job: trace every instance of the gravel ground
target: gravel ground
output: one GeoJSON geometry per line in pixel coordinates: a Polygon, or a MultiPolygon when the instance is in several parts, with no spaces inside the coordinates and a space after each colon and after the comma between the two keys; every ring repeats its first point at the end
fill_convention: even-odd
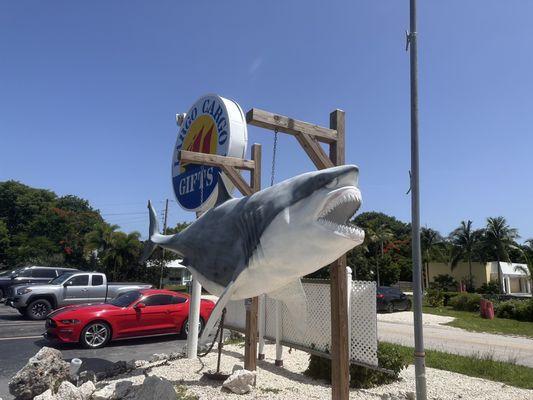
{"type": "MultiPolygon", "coordinates": [[[[221,389],[221,382],[213,382],[202,377],[202,373],[216,368],[216,351],[201,360],[179,359],[168,365],[153,368],[150,373],[168,379],[176,385],[183,385],[188,388],[188,393],[197,395],[201,400],[232,399],[289,399],[293,400],[326,399],[331,398],[331,387],[323,381],[316,381],[306,377],[301,373],[307,368],[309,355],[301,351],[294,350],[289,354],[288,349],[284,348],[284,368],[274,367],[275,345],[266,345],[266,361],[258,361],[257,386],[251,393],[244,395],[237,395],[221,389]]],[[[428,398],[432,400],[453,400],[457,399],[468,400],[533,400],[533,391],[515,388],[500,383],[469,377],[459,374],[428,368],[427,372],[428,386],[428,398]]],[[[359,400],[390,398],[383,394],[401,395],[404,400],[406,392],[414,392],[414,367],[411,366],[401,373],[401,380],[395,383],[368,390],[350,390],[350,399],[359,400]]],[[[238,345],[229,345],[224,348],[221,371],[230,373],[235,364],[242,366],[243,347],[238,345]]],[[[140,372],[133,378],[135,384],[143,382],[144,376],[140,372]]]]}
{"type": "MultiPolygon", "coordinates": [[[[407,323],[411,325],[413,324],[413,315],[414,315],[412,311],[402,311],[404,312],[399,312],[383,314],[377,314],[378,321],[381,321],[395,323],[407,323]]],[[[423,324],[431,326],[434,325],[440,325],[448,323],[454,320],[454,317],[442,316],[430,314],[423,314],[423,324]]]]}

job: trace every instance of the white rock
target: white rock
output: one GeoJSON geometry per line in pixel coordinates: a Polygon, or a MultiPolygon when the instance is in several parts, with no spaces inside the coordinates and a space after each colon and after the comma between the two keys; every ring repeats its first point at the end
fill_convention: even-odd
{"type": "Polygon", "coordinates": [[[144,366],[150,363],[146,360],[135,360],[134,363],[135,368],[139,368],[144,366]]]}
{"type": "Polygon", "coordinates": [[[57,392],[54,397],[55,400],[85,400],[80,391],[75,385],[68,381],[63,381],[59,387],[57,392]]]}
{"type": "Polygon", "coordinates": [[[167,354],[161,353],[157,354],[153,354],[150,360],[151,363],[154,362],[167,360],[169,358],[167,354]]]}
{"type": "Polygon", "coordinates": [[[92,399],[96,400],[123,399],[132,392],[133,388],[133,383],[127,379],[123,379],[111,383],[100,389],[95,391],[92,395],[92,399]]]}
{"type": "Polygon", "coordinates": [[[78,389],[81,394],[83,399],[86,400],[90,399],[92,393],[97,389],[92,381],[87,381],[78,388],[78,389]]]}
{"type": "Polygon", "coordinates": [[[410,391],[408,392],[406,392],[406,399],[409,400],[416,400],[416,397],[414,392],[410,391]]]}
{"type": "Polygon", "coordinates": [[[51,389],[49,389],[37,396],[35,396],[33,400],[55,400],[55,398],[53,394],[52,393],[51,389]]]}
{"type": "Polygon", "coordinates": [[[223,386],[234,393],[239,394],[245,394],[250,392],[255,382],[256,377],[256,373],[254,371],[242,370],[236,370],[231,374],[225,382],[224,380],[223,386]]]}

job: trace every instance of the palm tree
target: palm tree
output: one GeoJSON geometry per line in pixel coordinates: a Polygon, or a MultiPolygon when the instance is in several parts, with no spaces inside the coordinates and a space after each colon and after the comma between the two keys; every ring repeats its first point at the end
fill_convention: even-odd
{"type": "Polygon", "coordinates": [[[420,229],[421,244],[422,256],[423,262],[425,266],[424,271],[423,285],[426,287],[429,286],[429,264],[433,257],[434,258],[436,251],[440,256],[440,253],[438,249],[438,245],[443,244],[443,239],[440,233],[430,228],[425,227],[420,229]]]}
{"type": "MultiPolygon", "coordinates": [[[[382,259],[384,255],[384,245],[389,242],[395,237],[393,231],[384,224],[371,223],[369,227],[366,230],[366,235],[370,244],[376,244],[379,251],[380,257],[382,259]]],[[[379,261],[376,261],[376,270],[377,286],[380,286],[379,261]]]]}
{"type": "Polygon", "coordinates": [[[450,233],[449,237],[453,247],[453,251],[451,259],[451,266],[452,270],[456,267],[459,262],[466,257],[469,265],[469,286],[471,287],[473,282],[472,269],[472,257],[474,248],[480,240],[481,232],[472,229],[472,220],[465,221],[461,221],[460,226],[450,233]]]}
{"type": "Polygon", "coordinates": [[[135,263],[139,256],[142,245],[139,240],[141,235],[137,232],[126,234],[122,232],[115,232],[113,235],[111,247],[107,249],[106,253],[104,257],[104,262],[108,267],[112,267],[114,280],[119,280],[119,270],[123,269],[124,266],[130,264],[135,263]]]}
{"type": "Polygon", "coordinates": [[[102,223],[97,225],[95,229],[87,234],[86,233],[85,240],[85,246],[87,251],[91,252],[96,251],[101,257],[105,257],[107,250],[112,247],[115,231],[120,227],[117,225],[110,225],[106,223],[102,223]]]}
{"type": "Polygon", "coordinates": [[[501,268],[500,264],[501,260],[510,261],[509,250],[515,246],[516,246],[515,242],[519,237],[518,230],[509,226],[506,221],[505,218],[500,216],[501,217],[488,218],[486,227],[483,233],[483,241],[486,251],[492,256],[496,257],[498,268],[498,283],[501,294],[502,290],[502,285],[501,268]]]}
{"type": "Polygon", "coordinates": [[[530,286],[533,291],[533,239],[529,239],[524,242],[524,245],[520,246],[519,245],[510,247],[516,249],[520,251],[523,256],[526,263],[526,267],[519,265],[515,267],[515,271],[520,271],[529,276],[530,280],[530,286]]]}

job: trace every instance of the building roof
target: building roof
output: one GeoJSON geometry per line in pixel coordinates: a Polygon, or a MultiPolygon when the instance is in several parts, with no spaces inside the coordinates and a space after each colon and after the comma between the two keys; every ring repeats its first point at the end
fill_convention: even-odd
{"type": "Polygon", "coordinates": [[[525,276],[529,276],[529,271],[527,267],[527,264],[513,263],[505,262],[500,262],[500,266],[502,274],[505,275],[525,276]],[[516,268],[519,267],[518,269],[516,268]]]}

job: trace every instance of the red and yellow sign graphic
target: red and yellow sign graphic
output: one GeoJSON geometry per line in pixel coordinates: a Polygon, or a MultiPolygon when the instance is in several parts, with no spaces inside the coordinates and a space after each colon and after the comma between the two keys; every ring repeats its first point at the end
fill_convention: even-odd
{"type": "MultiPolygon", "coordinates": [[[[201,115],[191,125],[188,133],[184,140],[182,149],[194,152],[199,152],[209,154],[217,154],[218,132],[215,122],[210,115],[201,115]]],[[[180,166],[180,173],[184,172],[186,164],[182,163],[180,166]]]]}

